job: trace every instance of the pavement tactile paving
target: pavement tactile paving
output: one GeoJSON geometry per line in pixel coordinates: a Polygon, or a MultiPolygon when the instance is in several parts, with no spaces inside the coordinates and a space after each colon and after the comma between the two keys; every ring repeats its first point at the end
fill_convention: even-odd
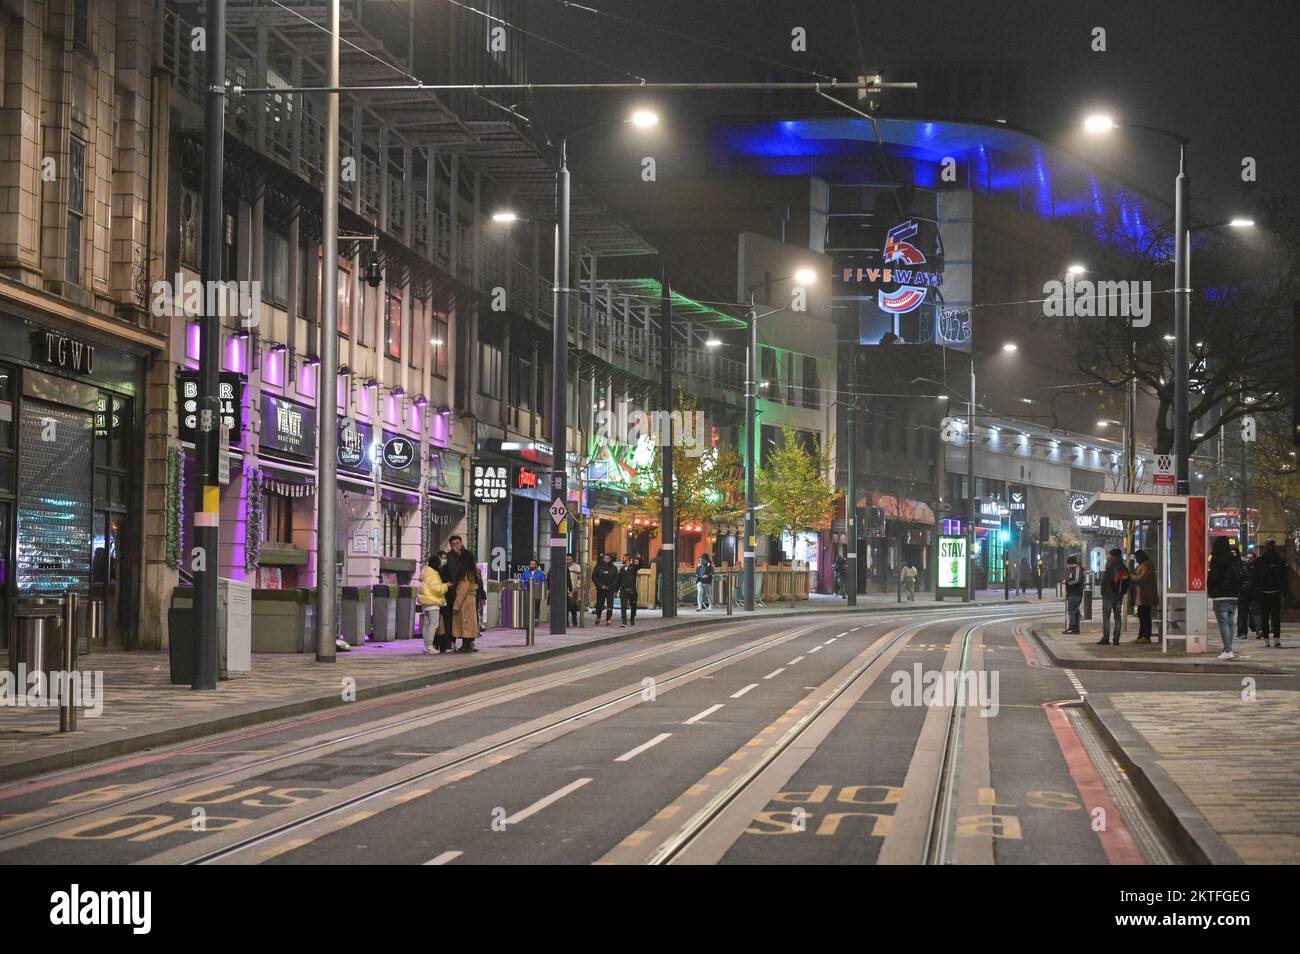
{"type": "Polygon", "coordinates": [[[1135,693],[1113,693],[1109,700],[1155,751],[1160,767],[1247,864],[1300,863],[1300,805],[1295,798],[1300,789],[1300,692],[1259,690],[1251,702],[1235,691],[1135,693]]]}

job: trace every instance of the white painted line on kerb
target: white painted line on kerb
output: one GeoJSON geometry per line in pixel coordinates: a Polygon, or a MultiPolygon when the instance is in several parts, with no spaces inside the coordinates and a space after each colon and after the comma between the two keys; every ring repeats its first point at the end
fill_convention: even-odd
{"type": "Polygon", "coordinates": [[[775,670],[762,678],[766,680],[773,678],[786,670],[784,666],[775,670]]]}
{"type": "Polygon", "coordinates": [[[445,865],[461,856],[464,852],[456,850],[450,850],[442,853],[424,863],[424,865],[445,865]]]}
{"type": "Polygon", "coordinates": [[[724,707],[724,704],[716,704],[706,709],[687,720],[683,723],[688,725],[693,724],[724,707]]]}
{"type": "Polygon", "coordinates": [[[792,660],[787,663],[787,666],[791,666],[803,660],[806,657],[801,655],[792,660]]]}
{"type": "Polygon", "coordinates": [[[662,742],[671,736],[673,733],[661,733],[661,734],[619,756],[613,761],[620,762],[625,762],[629,761],[648,749],[662,742]]]}
{"type": "Polygon", "coordinates": [[[1087,691],[1083,686],[1081,682],[1074,672],[1069,669],[1063,669],[1066,675],[1080,697],[1087,696],[1087,691]]]}
{"type": "Polygon", "coordinates": [[[504,820],[505,825],[517,824],[540,811],[590,782],[592,778],[580,778],[536,802],[504,820]]]}
{"type": "Polygon", "coordinates": [[[730,696],[730,698],[735,699],[740,698],[750,691],[758,686],[760,684],[755,683],[746,686],[730,696]]]}
{"type": "Polygon", "coordinates": [[[820,649],[824,647],[820,645],[809,650],[809,654],[814,653],[821,650],[820,649]]]}

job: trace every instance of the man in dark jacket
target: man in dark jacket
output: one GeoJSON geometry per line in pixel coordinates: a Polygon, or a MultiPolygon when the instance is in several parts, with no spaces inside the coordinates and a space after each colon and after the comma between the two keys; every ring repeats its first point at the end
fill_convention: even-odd
{"type": "Polygon", "coordinates": [[[619,570],[614,566],[612,553],[604,553],[592,573],[592,582],[596,589],[596,625],[600,625],[600,615],[603,609],[605,613],[604,625],[612,625],[612,616],[614,604],[614,597],[619,584],[619,570]]]}
{"type": "Polygon", "coordinates": [[[439,637],[438,649],[449,648],[455,642],[451,636],[454,597],[456,588],[467,568],[473,564],[473,557],[464,547],[462,538],[459,534],[449,537],[449,547],[439,572],[443,582],[450,585],[445,602],[441,609],[443,621],[443,636],[439,637]]]}
{"type": "Polygon", "coordinates": [[[1237,613],[1237,639],[1246,639],[1248,628],[1262,638],[1259,634],[1257,588],[1254,581],[1254,566],[1258,555],[1253,551],[1248,554],[1244,563],[1244,574],[1238,594],[1237,613]]]}
{"type": "Polygon", "coordinates": [[[695,572],[695,578],[697,586],[697,612],[706,609],[711,609],[711,601],[713,584],[714,568],[707,554],[701,554],[695,572]]]}
{"type": "Polygon", "coordinates": [[[1111,631],[1113,619],[1113,645],[1119,645],[1123,610],[1123,599],[1129,588],[1130,583],[1128,571],[1124,565],[1122,552],[1118,547],[1109,551],[1107,563],[1102,571],[1100,585],[1102,600],[1103,624],[1103,638],[1099,641],[1099,645],[1107,645],[1111,641],[1111,631]]]}
{"type": "Polygon", "coordinates": [[[1277,549],[1275,540],[1269,539],[1265,545],[1264,551],[1255,562],[1253,577],[1261,610],[1260,631],[1264,635],[1266,647],[1281,648],[1280,621],[1282,595],[1289,588],[1289,572],[1286,562],[1277,549]],[[1268,643],[1271,626],[1272,644],[1268,643]]]}
{"type": "Polygon", "coordinates": [[[640,556],[627,555],[623,566],[619,573],[619,594],[621,626],[627,626],[629,622],[629,609],[631,625],[635,626],[635,619],[638,606],[637,583],[641,562],[640,556]]]}
{"type": "Polygon", "coordinates": [[[1080,634],[1080,615],[1079,611],[1083,596],[1084,578],[1084,573],[1077,556],[1072,555],[1067,558],[1067,568],[1065,582],[1066,586],[1067,628],[1062,634],[1080,634]]]}

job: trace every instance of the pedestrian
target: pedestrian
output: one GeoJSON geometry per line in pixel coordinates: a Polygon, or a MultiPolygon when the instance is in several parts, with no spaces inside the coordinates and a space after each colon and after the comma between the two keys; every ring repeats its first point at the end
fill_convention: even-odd
{"type": "Polygon", "coordinates": [[[581,569],[572,554],[567,554],[566,559],[566,591],[567,607],[571,624],[577,627],[580,603],[581,577],[581,569]]]}
{"type": "Polygon", "coordinates": [[[847,598],[847,583],[848,561],[844,555],[840,554],[836,559],[833,566],[834,574],[834,582],[833,595],[847,598]]]}
{"type": "Polygon", "coordinates": [[[452,637],[461,639],[461,645],[455,653],[474,653],[479,651],[474,644],[480,630],[480,594],[485,588],[477,564],[471,559],[464,562],[460,577],[456,585],[452,613],[452,637]]]}
{"type": "Polygon", "coordinates": [[[1032,570],[1029,562],[1027,558],[1022,556],[1020,560],[1018,580],[1018,591],[1020,595],[1023,595],[1026,586],[1030,584],[1032,576],[1032,570]]]}
{"type": "Polygon", "coordinates": [[[1080,618],[1079,609],[1083,597],[1084,573],[1077,556],[1071,555],[1067,558],[1066,587],[1067,628],[1062,634],[1080,634],[1080,618]]]}
{"type": "MultiPolygon", "coordinates": [[[[462,578],[465,566],[474,562],[473,557],[464,547],[462,537],[456,533],[450,537],[448,543],[449,549],[444,553],[439,571],[441,579],[454,588],[462,578]]],[[[453,632],[453,608],[454,592],[441,608],[442,626],[435,638],[435,647],[442,651],[450,650],[454,645],[453,632]]]]}
{"type": "Polygon", "coordinates": [[[604,625],[612,625],[614,598],[619,582],[619,573],[613,562],[613,554],[603,553],[592,574],[592,582],[596,589],[596,625],[601,625],[600,615],[603,609],[605,613],[604,625]]]}
{"type": "MultiPolygon", "coordinates": [[[[446,594],[451,585],[443,581],[440,574],[432,562],[423,568],[417,595],[417,600],[421,608],[421,633],[424,645],[424,654],[429,655],[447,650],[437,648],[436,643],[442,624],[441,608],[446,605],[446,594]]],[[[433,560],[438,560],[436,555],[433,560]]]]}
{"type": "Polygon", "coordinates": [[[1101,584],[1103,623],[1103,636],[1098,645],[1106,645],[1112,641],[1111,632],[1113,620],[1113,644],[1119,646],[1120,638],[1124,597],[1130,587],[1130,576],[1124,564],[1122,550],[1118,548],[1114,548],[1109,551],[1107,561],[1102,571],[1101,584]]]}
{"type": "Polygon", "coordinates": [[[902,581],[903,591],[908,602],[914,602],[918,571],[916,567],[909,562],[905,564],[902,570],[902,581]]]}
{"type": "Polygon", "coordinates": [[[535,623],[541,620],[541,609],[542,597],[545,590],[547,577],[538,560],[532,559],[520,573],[519,578],[530,588],[533,605],[534,619],[535,623]]]}
{"type": "Polygon", "coordinates": [[[630,612],[630,625],[635,626],[638,603],[637,584],[639,572],[641,568],[641,556],[626,555],[624,564],[619,574],[620,625],[626,627],[629,623],[629,610],[630,612]]]}
{"type": "Polygon", "coordinates": [[[1237,637],[1241,639],[1246,638],[1248,629],[1256,634],[1256,638],[1265,638],[1260,631],[1259,620],[1259,606],[1258,589],[1254,580],[1254,567],[1257,560],[1257,552],[1251,551],[1247,555],[1243,565],[1245,571],[1238,598],[1237,637]]]}
{"type": "Polygon", "coordinates": [[[1260,630],[1265,640],[1265,647],[1269,647],[1269,630],[1273,631],[1271,648],[1281,648],[1280,631],[1281,595],[1289,589],[1289,568],[1277,548],[1275,540],[1270,538],[1266,543],[1263,552],[1256,560],[1253,572],[1253,577],[1260,606],[1260,630]]]}
{"type": "Polygon", "coordinates": [[[1145,550],[1139,549],[1134,552],[1135,567],[1132,576],[1132,585],[1135,595],[1134,600],[1139,622],[1139,632],[1135,642],[1148,643],[1152,642],[1152,609],[1159,599],[1159,592],[1153,565],[1145,550]]]}
{"type": "Polygon", "coordinates": [[[709,557],[706,553],[702,553],[695,570],[695,576],[697,591],[697,612],[706,609],[711,609],[711,603],[714,569],[709,557]]]}
{"type": "Polygon", "coordinates": [[[1241,585],[1245,575],[1244,565],[1238,556],[1231,551],[1226,537],[1216,537],[1213,542],[1208,574],[1208,594],[1211,601],[1221,637],[1222,651],[1218,658],[1223,661],[1236,658],[1231,648],[1236,628],[1236,616],[1241,585]]]}

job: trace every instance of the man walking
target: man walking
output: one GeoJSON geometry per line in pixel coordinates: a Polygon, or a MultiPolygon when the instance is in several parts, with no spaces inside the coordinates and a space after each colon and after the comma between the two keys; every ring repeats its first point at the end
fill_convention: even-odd
{"type": "Polygon", "coordinates": [[[619,574],[619,593],[621,626],[629,626],[629,610],[630,612],[630,625],[635,626],[638,603],[637,584],[641,563],[640,555],[633,556],[629,554],[625,556],[624,564],[619,574]]]}
{"type": "Polygon", "coordinates": [[[1112,642],[1118,647],[1120,640],[1124,597],[1130,587],[1130,577],[1124,565],[1122,551],[1118,548],[1109,550],[1107,562],[1102,572],[1101,587],[1103,623],[1103,637],[1098,644],[1107,645],[1112,642]],[[1113,641],[1111,634],[1113,622],[1113,641]]]}
{"type": "Polygon", "coordinates": [[[1254,580],[1260,605],[1260,630],[1265,640],[1265,647],[1281,648],[1280,631],[1281,595],[1289,589],[1289,572],[1286,562],[1277,549],[1275,540],[1269,539],[1265,545],[1264,552],[1255,561],[1254,580]],[[1269,639],[1270,628],[1272,635],[1271,645],[1269,639]]]}
{"type": "Polygon", "coordinates": [[[713,566],[708,555],[701,553],[695,572],[695,577],[697,588],[697,612],[706,609],[711,609],[711,602],[713,579],[713,566]]]}
{"type": "Polygon", "coordinates": [[[1080,615],[1079,611],[1083,596],[1084,578],[1084,573],[1077,556],[1072,555],[1067,558],[1066,587],[1067,628],[1062,634],[1080,634],[1080,615]]]}
{"type": "Polygon", "coordinates": [[[907,602],[914,602],[918,572],[917,568],[909,562],[905,564],[902,570],[902,584],[905,597],[907,602]]]}
{"type": "Polygon", "coordinates": [[[614,566],[612,553],[604,553],[592,573],[592,581],[596,589],[596,626],[601,624],[600,616],[603,609],[605,614],[604,625],[611,625],[615,594],[619,584],[619,570],[614,566]]]}

